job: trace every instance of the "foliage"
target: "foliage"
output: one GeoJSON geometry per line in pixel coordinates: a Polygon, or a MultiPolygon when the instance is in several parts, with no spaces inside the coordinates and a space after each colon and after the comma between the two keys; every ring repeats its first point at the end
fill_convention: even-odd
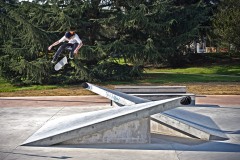
{"type": "MultiPolygon", "coordinates": [[[[53,83],[75,83],[83,81],[101,81],[102,79],[91,72],[105,72],[100,70],[102,68],[97,66],[99,61],[108,58],[105,52],[101,51],[102,49],[94,45],[95,43],[95,39],[83,39],[85,45],[82,49],[77,60],[71,62],[71,66],[57,73],[53,71],[53,65],[49,63],[53,53],[48,53],[47,48],[52,42],[58,40],[70,26],[74,26],[78,28],[77,32],[82,33],[81,37],[88,37],[95,34],[93,31],[97,32],[98,25],[88,20],[96,16],[93,12],[98,10],[95,5],[90,2],[68,1],[55,1],[35,1],[31,3],[29,2],[6,1],[0,5],[1,11],[1,34],[0,73],[4,78],[9,80],[14,83],[18,83],[20,82],[25,84],[38,83],[42,84],[53,83]],[[99,71],[95,70],[99,67],[99,71]]],[[[134,67],[129,66],[127,71],[134,71],[134,67]]],[[[129,78],[129,72],[125,75],[122,75],[122,79],[125,76],[129,78]]]]}
{"type": "Polygon", "coordinates": [[[39,27],[34,23],[31,22],[32,11],[40,6],[30,3],[25,2],[23,6],[13,1],[8,1],[4,3],[1,3],[0,8],[4,11],[0,13],[1,20],[1,24],[3,24],[1,27],[1,40],[0,61],[1,63],[0,68],[0,72],[2,76],[9,80],[13,82],[34,83],[42,83],[46,82],[50,74],[49,69],[50,69],[49,64],[46,63],[46,55],[44,52],[43,48],[46,48],[50,41],[48,33],[39,27]]]}
{"type": "Polygon", "coordinates": [[[210,7],[204,2],[200,0],[193,0],[189,1],[185,0],[178,1],[174,0],[114,0],[91,0],[87,1],[71,0],[35,0],[31,2],[12,0],[5,0],[0,5],[1,28],[0,29],[0,46],[0,75],[14,83],[19,82],[27,84],[36,83],[44,84],[63,83],[78,83],[82,81],[128,80],[141,76],[143,66],[150,64],[156,65],[165,64],[173,66],[182,66],[187,60],[189,52],[185,47],[201,35],[200,29],[205,22],[209,20],[210,7]],[[50,44],[59,39],[63,36],[70,26],[76,27],[78,33],[84,44],[75,60],[70,62],[64,69],[59,72],[55,72],[50,61],[57,47],[52,51],[48,53],[47,48],[50,44]],[[117,64],[118,59],[124,59],[125,64],[117,64]]]}
{"type": "Polygon", "coordinates": [[[229,75],[228,79],[231,75],[239,80],[240,80],[240,69],[239,65],[211,65],[213,66],[192,67],[182,68],[174,69],[170,68],[160,69],[150,69],[146,70],[146,73],[172,73],[189,74],[194,74],[198,75],[203,74],[208,74],[209,76],[220,75],[229,75]]]}
{"type": "Polygon", "coordinates": [[[220,44],[226,42],[224,43],[232,44],[235,49],[233,50],[238,51],[240,50],[240,5],[240,1],[238,0],[225,0],[221,2],[218,8],[218,12],[216,14],[214,18],[214,27],[216,35],[218,35],[220,44]]]}
{"type": "MultiPolygon", "coordinates": [[[[158,65],[163,63],[174,66],[182,66],[187,59],[186,53],[187,55],[186,45],[189,45],[194,39],[198,39],[202,33],[200,33],[201,25],[205,22],[209,20],[209,14],[211,7],[200,1],[182,1],[178,3],[180,1],[169,1],[155,0],[151,1],[125,1],[114,4],[116,8],[117,13],[112,13],[110,17],[98,19],[94,20],[106,28],[102,28],[102,34],[108,35],[109,40],[107,45],[110,46],[107,51],[109,53],[113,53],[116,55],[124,57],[127,61],[133,64],[142,64],[140,65],[153,64],[158,65]],[[109,29],[111,29],[111,34],[106,34],[105,32],[109,33],[109,29]]],[[[103,44],[107,42],[104,40],[103,44]]]]}

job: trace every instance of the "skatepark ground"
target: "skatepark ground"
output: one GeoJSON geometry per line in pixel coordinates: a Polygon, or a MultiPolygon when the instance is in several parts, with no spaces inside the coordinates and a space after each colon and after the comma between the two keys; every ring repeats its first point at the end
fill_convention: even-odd
{"type": "Polygon", "coordinates": [[[196,106],[183,107],[184,109],[189,110],[202,115],[208,116],[217,128],[225,133],[228,139],[222,140],[203,141],[198,139],[182,138],[166,135],[152,134],[151,144],[115,144],[69,145],[56,145],[48,147],[41,147],[21,146],[21,144],[47,122],[60,117],[74,114],[110,108],[110,102],[108,99],[95,95],[89,96],[59,96],[37,97],[0,97],[0,160],[51,160],[58,159],[81,160],[128,160],[132,159],[145,160],[192,160],[239,160],[240,154],[240,95],[200,95],[196,97],[196,106]]]}

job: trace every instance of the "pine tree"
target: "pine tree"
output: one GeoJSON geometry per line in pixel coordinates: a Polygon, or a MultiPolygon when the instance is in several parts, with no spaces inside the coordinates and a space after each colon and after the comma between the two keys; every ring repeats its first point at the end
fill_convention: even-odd
{"type": "Polygon", "coordinates": [[[32,2],[4,1],[0,4],[1,12],[1,24],[0,33],[2,38],[0,42],[1,47],[0,56],[0,75],[14,82],[31,83],[77,83],[84,81],[129,80],[135,77],[139,77],[142,72],[142,66],[149,64],[159,65],[163,63],[174,65],[182,65],[185,59],[186,47],[192,40],[199,37],[201,25],[208,20],[208,16],[209,10],[206,4],[198,0],[186,1],[164,0],[93,0],[86,1],[71,0],[36,0],[32,2]],[[59,72],[54,72],[53,67],[49,62],[57,48],[56,46],[52,52],[47,52],[47,47],[53,42],[61,38],[71,25],[77,29],[77,33],[83,41],[84,45],[79,51],[78,57],[59,72]],[[121,64],[117,63],[120,59],[124,59],[125,63],[121,64]]]}
{"type": "Polygon", "coordinates": [[[108,55],[99,46],[97,42],[101,37],[99,33],[100,31],[100,26],[91,19],[100,17],[99,7],[100,1],[73,1],[39,0],[31,2],[24,2],[18,3],[18,1],[5,1],[0,5],[1,11],[1,37],[3,37],[1,42],[0,69],[1,76],[14,82],[27,83],[69,83],[85,81],[99,81],[107,79],[129,79],[131,73],[132,67],[124,65],[124,66],[118,64],[109,59],[108,55]],[[59,74],[53,71],[53,67],[50,63],[50,59],[54,53],[47,53],[47,47],[53,42],[60,38],[68,30],[70,26],[76,27],[81,37],[88,37],[83,39],[84,45],[75,61],[71,62],[71,67],[68,66],[63,70],[59,74]],[[125,68],[125,73],[121,72],[121,68],[125,68]],[[115,68],[112,72],[109,68],[115,68]],[[95,74],[99,72],[104,74],[95,74]]]}
{"type": "Polygon", "coordinates": [[[186,1],[158,0],[151,0],[147,1],[113,1],[113,9],[116,14],[112,13],[109,18],[95,20],[99,23],[106,27],[102,29],[113,41],[109,41],[107,45],[108,52],[121,55],[131,63],[135,65],[147,63],[158,65],[164,63],[177,66],[183,64],[186,57],[186,45],[189,45],[193,40],[198,39],[201,35],[201,29],[204,30],[202,26],[205,22],[209,21],[209,16],[210,8],[203,2],[198,0],[186,1]],[[110,29],[112,29],[111,34],[108,34],[110,29]]]}
{"type": "Polygon", "coordinates": [[[0,71],[2,76],[14,82],[21,82],[28,83],[35,82],[42,83],[49,75],[48,71],[49,67],[45,64],[45,59],[39,58],[45,55],[42,49],[46,47],[48,39],[48,36],[46,32],[37,26],[32,23],[29,19],[30,19],[34,10],[37,6],[31,4],[27,2],[22,3],[24,4],[17,3],[17,1],[6,1],[0,5],[0,8],[4,11],[0,13],[1,19],[1,35],[2,39],[1,46],[1,55],[0,59],[1,65],[0,71]],[[42,43],[41,39],[47,39],[42,43]],[[24,12],[28,10],[30,12],[24,12]]]}
{"type": "Polygon", "coordinates": [[[219,37],[218,41],[220,46],[226,44],[228,46],[232,45],[235,49],[235,51],[239,51],[240,49],[240,4],[240,0],[225,0],[221,2],[219,6],[216,14],[214,18],[214,28],[215,34],[219,37]]]}

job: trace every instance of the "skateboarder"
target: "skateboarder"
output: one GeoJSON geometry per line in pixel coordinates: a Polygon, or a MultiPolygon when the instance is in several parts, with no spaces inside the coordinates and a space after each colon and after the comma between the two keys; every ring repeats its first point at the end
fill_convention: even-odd
{"type": "Polygon", "coordinates": [[[57,63],[56,62],[59,56],[62,52],[64,50],[69,47],[71,48],[70,55],[69,53],[69,58],[72,59],[74,58],[74,54],[77,54],[79,49],[81,48],[83,44],[81,40],[77,34],[76,35],[75,30],[74,28],[70,28],[70,31],[66,32],[64,36],[59,40],[55,42],[47,48],[49,49],[47,50],[51,50],[52,47],[57,45],[62,42],[68,41],[68,43],[65,43],[60,46],[54,56],[51,62],[53,63],[57,63]]]}

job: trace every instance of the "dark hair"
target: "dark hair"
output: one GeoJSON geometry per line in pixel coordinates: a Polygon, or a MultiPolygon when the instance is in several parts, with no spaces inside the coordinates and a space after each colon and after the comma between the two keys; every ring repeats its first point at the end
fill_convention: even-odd
{"type": "Polygon", "coordinates": [[[71,32],[66,32],[65,35],[66,38],[69,38],[73,36],[74,34],[69,33],[71,32]]]}
{"type": "Polygon", "coordinates": [[[69,31],[75,31],[77,29],[75,27],[71,26],[69,29],[69,31]]]}

